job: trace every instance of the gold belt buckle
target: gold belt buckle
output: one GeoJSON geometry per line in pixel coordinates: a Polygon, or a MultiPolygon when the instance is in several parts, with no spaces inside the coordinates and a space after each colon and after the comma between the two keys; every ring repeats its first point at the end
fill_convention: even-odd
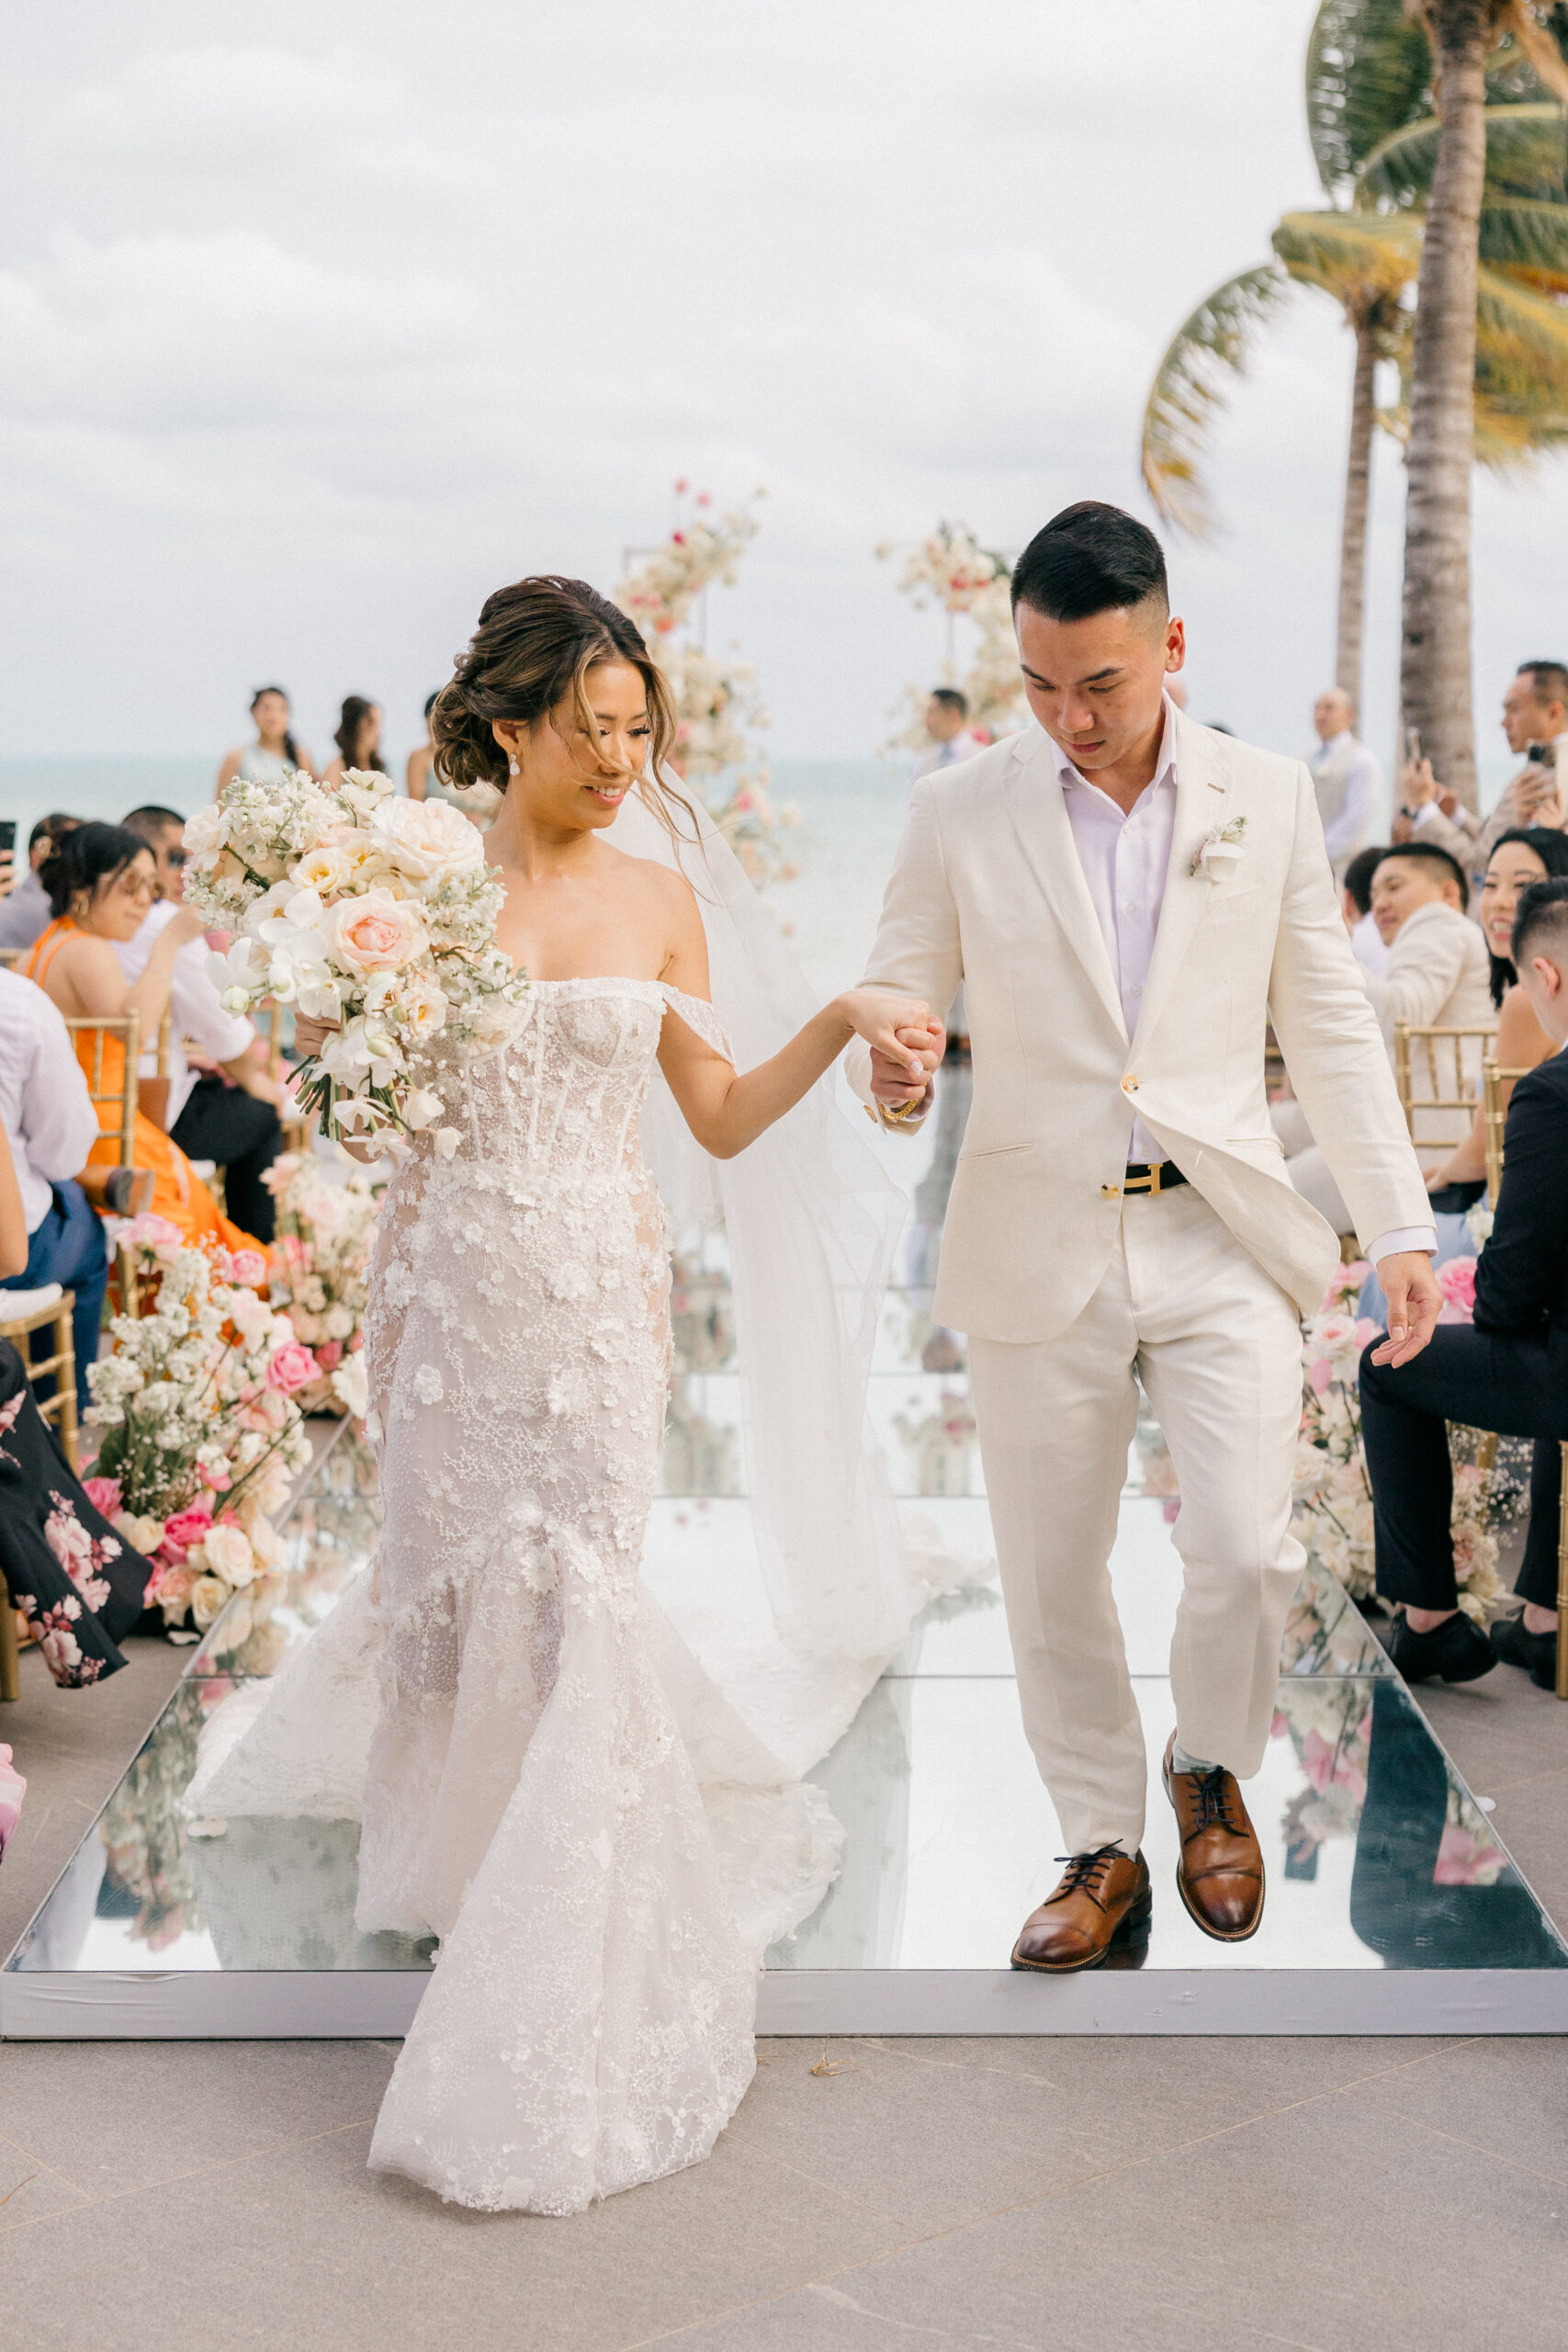
{"type": "Polygon", "coordinates": [[[1158,1164],[1152,1164],[1142,1177],[1124,1176],[1124,1191],[1128,1194],[1157,1193],[1161,1188],[1158,1164]]]}

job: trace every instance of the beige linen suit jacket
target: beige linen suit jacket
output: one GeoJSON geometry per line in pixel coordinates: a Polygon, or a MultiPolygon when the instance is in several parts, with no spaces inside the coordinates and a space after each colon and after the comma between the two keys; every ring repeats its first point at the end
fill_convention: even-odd
{"type": "MultiPolygon", "coordinates": [[[[1128,1037],[1115,977],[1077,855],[1050,740],[1036,724],[917,786],[867,974],[867,984],[913,993],[941,1011],[964,982],[974,1061],[974,1099],[944,1225],[934,1311],[939,1320],[976,1337],[1016,1343],[1049,1340],[1069,1327],[1099,1286],[1117,1237],[1121,1183],[1135,1111],[1235,1237],[1305,1314],[1317,1311],[1338,1253],[1333,1230],[1292,1189],[1269,1123],[1264,1080],[1265,1028],[1270,1016],[1297,1094],[1366,1245],[1388,1230],[1430,1224],[1430,1206],[1374,1014],[1337,903],[1311,776],[1304,763],[1243,745],[1177,714],[1174,842],[1153,958],[1134,1035],[1128,1037]],[[1213,878],[1190,867],[1211,830],[1245,818],[1242,855],[1213,878]]],[[[858,1043],[846,1062],[854,1091],[870,1102],[870,1051],[858,1043]]]]}

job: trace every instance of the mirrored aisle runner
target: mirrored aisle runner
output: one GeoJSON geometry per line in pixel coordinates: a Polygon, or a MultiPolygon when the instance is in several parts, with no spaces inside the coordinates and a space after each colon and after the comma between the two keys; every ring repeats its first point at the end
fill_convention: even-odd
{"type": "MultiPolygon", "coordinates": [[[[1134,1446],[1112,1569],[1154,1772],[1145,1849],[1156,1883],[1149,1939],[1091,1974],[1056,1980],[1011,1973],[1006,1961],[1020,1921],[1055,1881],[1061,1839],[1021,1732],[1003,1611],[994,1581],[931,1606],[837,1747],[814,1772],[848,1833],[843,1873],[792,1943],[769,1954],[759,2021],[767,2032],[1484,2032],[1568,2029],[1568,1952],[1357,1612],[1327,1574],[1309,1567],[1286,1634],[1273,1737],[1248,1801],[1265,1849],[1269,1894],[1261,1932],[1241,1948],[1212,1943],[1189,1920],[1174,1890],[1175,1838],[1156,1766],[1174,1719],[1166,1668],[1180,1572],[1171,1541],[1168,1460],[1151,1420],[1134,1446]]],[[[12,2037],[392,2035],[407,2028],[429,1968],[428,1946],[355,1932],[356,1825],[265,1819],[187,1823],[180,1809],[203,1717],[241,1679],[272,1675],[367,1564],[378,1517],[369,1451],[345,1426],[288,1520],[289,1573],[263,1612],[243,1594],[197,1648],[175,1698],[0,1975],[0,2031],[12,2037]]],[[[712,1237],[676,1261],[677,1379],[646,1568],[666,1605],[767,1612],[739,1492],[743,1473],[721,1238],[712,1237]]],[[[989,1534],[960,1342],[930,1322],[929,1242],[917,1224],[883,1316],[873,1408],[897,1488],[953,1550],[987,1556],[989,1534]]]]}

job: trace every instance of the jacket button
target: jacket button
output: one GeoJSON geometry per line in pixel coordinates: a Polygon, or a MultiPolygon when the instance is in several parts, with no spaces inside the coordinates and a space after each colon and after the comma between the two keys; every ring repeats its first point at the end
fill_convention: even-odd
{"type": "Polygon", "coordinates": [[[1128,1074],[1122,1080],[1122,1087],[1124,1091],[1131,1092],[1138,1091],[1139,1081],[1136,1074],[1128,1074]]]}
{"type": "Polygon", "coordinates": [[[1112,1184],[1103,1184],[1100,1188],[1101,1197],[1107,1200],[1114,1199],[1120,1196],[1122,1187],[1112,1184]]]}

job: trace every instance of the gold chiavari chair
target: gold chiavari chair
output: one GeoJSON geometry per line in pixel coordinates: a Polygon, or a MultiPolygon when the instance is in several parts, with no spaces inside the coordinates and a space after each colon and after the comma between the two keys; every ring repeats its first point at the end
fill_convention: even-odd
{"type": "Polygon", "coordinates": [[[0,965],[8,968],[13,967],[30,951],[25,947],[24,948],[0,949],[0,965]]]}
{"type": "Polygon", "coordinates": [[[1474,1114],[1481,1102],[1480,1070],[1496,1034],[1492,1027],[1420,1026],[1398,1020],[1393,1027],[1394,1075],[1409,1133],[1415,1138],[1416,1116],[1427,1113],[1474,1114]]]}
{"type": "MultiPolygon", "coordinates": [[[[70,1033],[86,1032],[92,1035],[92,1057],[87,1071],[89,1095],[96,1109],[112,1106],[118,1114],[115,1127],[104,1131],[118,1137],[119,1167],[135,1168],[135,1124],[140,1097],[139,1069],[141,1017],[135,1012],[111,1017],[67,1017],[65,1026],[70,1033]],[[123,1043],[123,1074],[118,1087],[107,1083],[105,1076],[106,1041],[112,1035],[123,1043]]],[[[120,1250],[118,1268],[123,1311],[135,1317],[140,1313],[140,1299],[133,1261],[129,1251],[120,1250]]]]}
{"type": "MultiPolygon", "coordinates": [[[[1488,1055],[1483,1064],[1483,1106],[1488,1204],[1495,1205],[1503,1170],[1506,1109],[1503,1090],[1529,1073],[1522,1069],[1501,1069],[1488,1055]]],[[[1558,1526],[1557,1642],[1555,1695],[1561,1701],[1568,1701],[1568,1441],[1561,1442],[1562,1481],[1558,1526]]],[[[1496,1437],[1488,1433],[1482,1449],[1495,1459],[1496,1437]]]]}
{"type": "MultiPolygon", "coordinates": [[[[272,1081],[281,1089],[292,1073],[292,1066],[285,1057],[282,1042],[283,1009],[276,1000],[269,999],[254,1010],[252,1017],[267,1046],[267,1073],[272,1081]]],[[[287,1149],[294,1153],[310,1149],[310,1129],[309,1120],[287,1117],[280,1109],[287,1149]]]]}

